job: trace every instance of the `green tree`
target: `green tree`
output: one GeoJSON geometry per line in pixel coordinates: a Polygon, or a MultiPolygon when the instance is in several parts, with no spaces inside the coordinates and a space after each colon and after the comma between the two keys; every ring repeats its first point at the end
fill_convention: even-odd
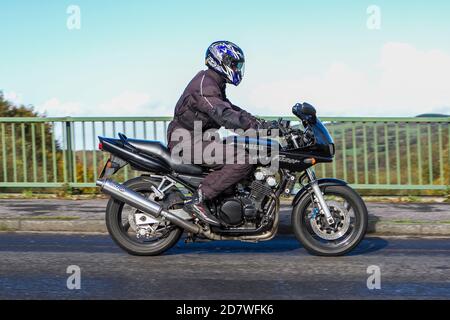
{"type": "MultiPolygon", "coordinates": [[[[46,177],[49,182],[54,180],[52,164],[53,159],[52,148],[52,134],[53,126],[49,123],[29,123],[25,124],[8,122],[0,122],[0,181],[9,182],[22,182],[26,181],[30,182],[37,181],[43,181],[45,171],[47,172],[46,177]],[[34,137],[35,141],[34,148],[32,142],[33,128],[34,126],[34,137]],[[36,166],[36,178],[34,175],[33,166],[36,166]],[[46,170],[44,170],[44,163],[45,161],[46,170]]],[[[0,90],[0,117],[28,117],[32,118],[39,117],[45,117],[34,110],[33,106],[17,105],[5,99],[3,94],[0,90]]],[[[55,155],[58,166],[57,170],[61,170],[60,165],[62,157],[59,144],[55,140],[55,155]]]]}

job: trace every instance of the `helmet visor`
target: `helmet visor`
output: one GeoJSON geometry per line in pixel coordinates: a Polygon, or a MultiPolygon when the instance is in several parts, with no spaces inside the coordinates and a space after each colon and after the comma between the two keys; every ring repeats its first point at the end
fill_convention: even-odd
{"type": "Polygon", "coordinates": [[[242,77],[244,76],[245,68],[245,62],[243,61],[237,61],[232,64],[233,71],[238,72],[241,74],[241,78],[242,77]]]}

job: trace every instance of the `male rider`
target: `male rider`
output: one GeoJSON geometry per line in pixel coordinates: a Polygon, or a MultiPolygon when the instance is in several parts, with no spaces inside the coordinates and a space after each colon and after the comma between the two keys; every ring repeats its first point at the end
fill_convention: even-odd
{"type": "MultiPolygon", "coordinates": [[[[178,129],[188,130],[191,134],[193,150],[197,149],[193,146],[200,143],[200,150],[204,150],[210,142],[203,141],[202,136],[194,135],[194,122],[199,121],[203,131],[213,129],[217,130],[223,126],[227,129],[241,129],[246,130],[250,128],[257,129],[265,127],[265,123],[249,113],[234,105],[227,98],[225,92],[227,82],[237,86],[243,78],[245,60],[243,51],[236,45],[228,41],[218,41],[211,44],[206,51],[206,65],[208,69],[199,72],[190,82],[175,107],[174,118],[168,128],[168,146],[171,151],[178,141],[172,141],[172,133],[178,129]]],[[[201,220],[211,225],[220,226],[220,221],[210,213],[204,201],[213,199],[221,193],[241,180],[252,171],[253,166],[247,163],[241,164],[235,163],[226,165],[223,160],[221,163],[203,164],[213,170],[204,179],[190,202],[186,204],[185,209],[201,220]]],[[[235,148],[231,150],[226,150],[222,153],[229,155],[230,153],[236,158],[236,152],[235,148]]]]}

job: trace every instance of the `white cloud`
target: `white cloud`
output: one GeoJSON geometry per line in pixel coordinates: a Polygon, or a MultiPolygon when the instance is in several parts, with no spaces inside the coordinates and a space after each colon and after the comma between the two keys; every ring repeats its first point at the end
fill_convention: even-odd
{"type": "Polygon", "coordinates": [[[13,103],[14,104],[18,105],[23,103],[23,99],[22,95],[19,94],[13,91],[9,91],[11,92],[5,92],[4,94],[4,98],[9,101],[13,103]]]}
{"type": "Polygon", "coordinates": [[[145,109],[151,102],[150,96],[145,93],[141,93],[126,91],[106,102],[99,105],[97,110],[100,114],[105,115],[140,115],[145,114],[145,109]]]}
{"type": "MultiPolygon", "coordinates": [[[[290,76],[283,80],[264,81],[265,77],[259,77],[258,84],[247,84],[235,93],[237,98],[232,100],[255,113],[262,115],[290,115],[290,107],[298,101],[307,101],[315,105],[322,116],[414,116],[418,114],[432,112],[450,114],[450,54],[439,50],[420,50],[409,44],[390,42],[381,46],[379,58],[363,67],[356,67],[350,62],[334,62],[322,73],[296,77],[290,76]]],[[[159,91],[155,96],[145,93],[128,90],[100,103],[73,101],[66,101],[56,98],[52,98],[36,108],[41,112],[47,111],[48,116],[152,116],[173,115],[173,103],[161,103],[161,101],[177,101],[180,87],[174,92],[159,91]]],[[[19,96],[11,93],[12,98],[19,96]]]]}
{"type": "Polygon", "coordinates": [[[56,98],[51,98],[45,102],[41,105],[37,106],[36,109],[39,113],[44,113],[50,116],[72,116],[79,115],[79,111],[82,110],[82,105],[78,102],[63,102],[56,98]]]}
{"type": "Polygon", "coordinates": [[[57,98],[52,98],[37,107],[38,112],[44,112],[49,116],[163,116],[171,113],[165,108],[161,107],[157,101],[152,100],[149,94],[130,91],[126,91],[109,100],[97,105],[88,104],[80,102],[68,101],[62,101],[57,98]]]}
{"type": "Polygon", "coordinates": [[[308,101],[316,105],[321,115],[348,116],[413,116],[421,113],[430,112],[450,113],[450,55],[440,50],[422,51],[408,44],[398,43],[386,43],[381,49],[379,60],[370,65],[364,70],[359,70],[345,63],[340,62],[331,64],[327,71],[320,75],[288,79],[265,84],[252,89],[248,98],[249,105],[260,106],[261,114],[272,114],[289,113],[289,107],[299,101],[308,101]]]}
{"type": "MultiPolygon", "coordinates": [[[[397,105],[406,111],[410,109],[420,113],[424,108],[426,112],[430,112],[436,109],[450,106],[450,55],[438,50],[422,51],[418,50],[411,45],[398,43],[388,43],[383,47],[379,66],[383,70],[380,78],[378,92],[386,95],[392,107],[397,105]]],[[[379,98],[379,104],[384,102],[379,98]]]]}

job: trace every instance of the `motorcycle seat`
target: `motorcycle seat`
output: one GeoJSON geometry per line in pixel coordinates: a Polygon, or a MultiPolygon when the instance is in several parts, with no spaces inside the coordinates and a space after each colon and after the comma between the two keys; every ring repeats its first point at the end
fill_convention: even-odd
{"type": "Polygon", "coordinates": [[[196,165],[179,163],[173,160],[170,152],[168,148],[158,141],[147,140],[131,139],[127,138],[126,141],[128,143],[139,151],[146,155],[155,157],[161,159],[175,171],[179,173],[194,175],[202,175],[203,171],[202,167],[196,165]]]}

